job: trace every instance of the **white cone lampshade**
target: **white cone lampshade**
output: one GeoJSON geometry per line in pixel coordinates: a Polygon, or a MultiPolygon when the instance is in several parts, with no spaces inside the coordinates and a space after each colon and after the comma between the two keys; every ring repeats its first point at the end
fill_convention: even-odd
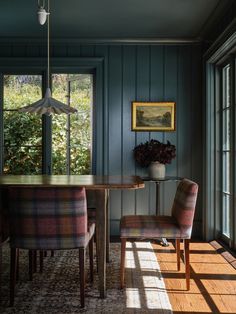
{"type": "Polygon", "coordinates": [[[20,113],[21,112],[33,113],[41,115],[44,114],[48,115],[55,114],[63,114],[61,113],[69,114],[77,112],[77,109],[71,107],[51,97],[51,92],[50,88],[47,88],[45,95],[45,97],[29,105],[19,109],[20,113]]]}

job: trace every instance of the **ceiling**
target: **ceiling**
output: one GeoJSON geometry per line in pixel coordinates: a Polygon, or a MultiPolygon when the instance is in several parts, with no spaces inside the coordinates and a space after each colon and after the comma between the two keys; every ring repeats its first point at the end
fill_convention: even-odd
{"type": "MultiPolygon", "coordinates": [[[[54,38],[66,38],[70,37],[77,38],[151,38],[195,38],[199,37],[207,22],[218,12],[218,16],[222,5],[226,5],[229,0],[116,0],[50,0],[51,8],[51,33],[54,38]]],[[[40,26],[37,21],[37,14],[38,0],[0,0],[0,37],[32,37],[36,38],[44,36],[46,27],[40,26]]]]}

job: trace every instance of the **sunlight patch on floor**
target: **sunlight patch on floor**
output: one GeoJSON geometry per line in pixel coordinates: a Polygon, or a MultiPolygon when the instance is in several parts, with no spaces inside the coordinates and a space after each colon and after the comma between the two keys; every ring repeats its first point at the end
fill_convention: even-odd
{"type": "Polygon", "coordinates": [[[156,310],[158,314],[160,312],[161,314],[163,309],[167,313],[172,313],[172,309],[169,300],[168,295],[165,289],[165,286],[155,254],[150,243],[148,242],[141,242],[129,243],[128,241],[126,248],[126,274],[131,282],[132,288],[128,286],[126,288],[126,309],[142,309],[143,313],[149,310],[156,310]]]}

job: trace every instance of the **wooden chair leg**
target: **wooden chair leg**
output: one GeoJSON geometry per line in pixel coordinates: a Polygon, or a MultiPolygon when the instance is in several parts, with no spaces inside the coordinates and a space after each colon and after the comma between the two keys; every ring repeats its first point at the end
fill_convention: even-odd
{"type": "Polygon", "coordinates": [[[94,237],[92,237],[89,243],[89,256],[90,272],[90,280],[92,283],[94,278],[93,275],[93,270],[94,266],[93,262],[94,256],[93,252],[94,250],[94,237]]]}
{"type": "Polygon", "coordinates": [[[83,248],[79,248],[79,259],[80,277],[80,292],[81,308],[84,308],[85,304],[85,249],[83,248]]]}
{"type": "Polygon", "coordinates": [[[177,261],[177,270],[180,271],[180,239],[176,239],[175,242],[176,247],[177,261]]]}
{"type": "Polygon", "coordinates": [[[37,250],[33,250],[32,252],[33,254],[32,258],[33,262],[33,266],[32,267],[33,273],[36,273],[37,269],[37,250]]]}
{"type": "Polygon", "coordinates": [[[29,280],[32,281],[33,277],[33,251],[31,250],[28,251],[29,263],[29,280]]]}
{"type": "Polygon", "coordinates": [[[18,282],[19,278],[19,253],[20,255],[19,250],[17,247],[16,252],[16,282],[18,282]]]}
{"type": "Polygon", "coordinates": [[[189,290],[190,288],[190,260],[189,255],[190,251],[189,248],[190,240],[188,239],[184,239],[184,247],[185,261],[185,265],[186,281],[186,289],[189,290]]]}
{"type": "Polygon", "coordinates": [[[14,297],[15,291],[16,277],[17,259],[17,253],[15,248],[11,248],[11,253],[10,270],[10,306],[13,306],[14,304],[14,297]]]}
{"type": "Polygon", "coordinates": [[[45,252],[41,250],[40,253],[40,273],[44,272],[43,271],[43,261],[45,252]]]}
{"type": "Polygon", "coordinates": [[[126,238],[121,238],[121,255],[120,272],[120,286],[122,290],[124,288],[124,284],[125,268],[125,260],[126,244],[126,238]]]}
{"type": "Polygon", "coordinates": [[[51,250],[51,257],[54,257],[54,250],[51,250]]]}

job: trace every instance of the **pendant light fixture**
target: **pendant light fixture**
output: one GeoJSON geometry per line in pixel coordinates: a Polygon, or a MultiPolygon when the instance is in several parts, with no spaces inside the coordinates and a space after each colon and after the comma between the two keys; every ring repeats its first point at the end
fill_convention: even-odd
{"type": "Polygon", "coordinates": [[[45,0],[42,1],[44,2],[42,2],[39,0],[38,1],[38,13],[37,11],[38,17],[38,21],[40,25],[44,25],[46,23],[48,12],[46,12],[45,7],[45,0]]]}
{"type": "Polygon", "coordinates": [[[39,3],[38,18],[39,22],[42,26],[47,20],[47,87],[46,92],[44,98],[37,101],[32,104],[26,106],[19,109],[20,112],[24,112],[33,113],[41,115],[43,114],[47,115],[56,114],[60,114],[62,113],[69,114],[77,112],[77,109],[71,107],[53,98],[52,99],[51,90],[49,85],[50,79],[50,0],[48,0],[48,11],[47,13],[44,7],[45,4],[44,1],[42,7],[39,3]]]}

